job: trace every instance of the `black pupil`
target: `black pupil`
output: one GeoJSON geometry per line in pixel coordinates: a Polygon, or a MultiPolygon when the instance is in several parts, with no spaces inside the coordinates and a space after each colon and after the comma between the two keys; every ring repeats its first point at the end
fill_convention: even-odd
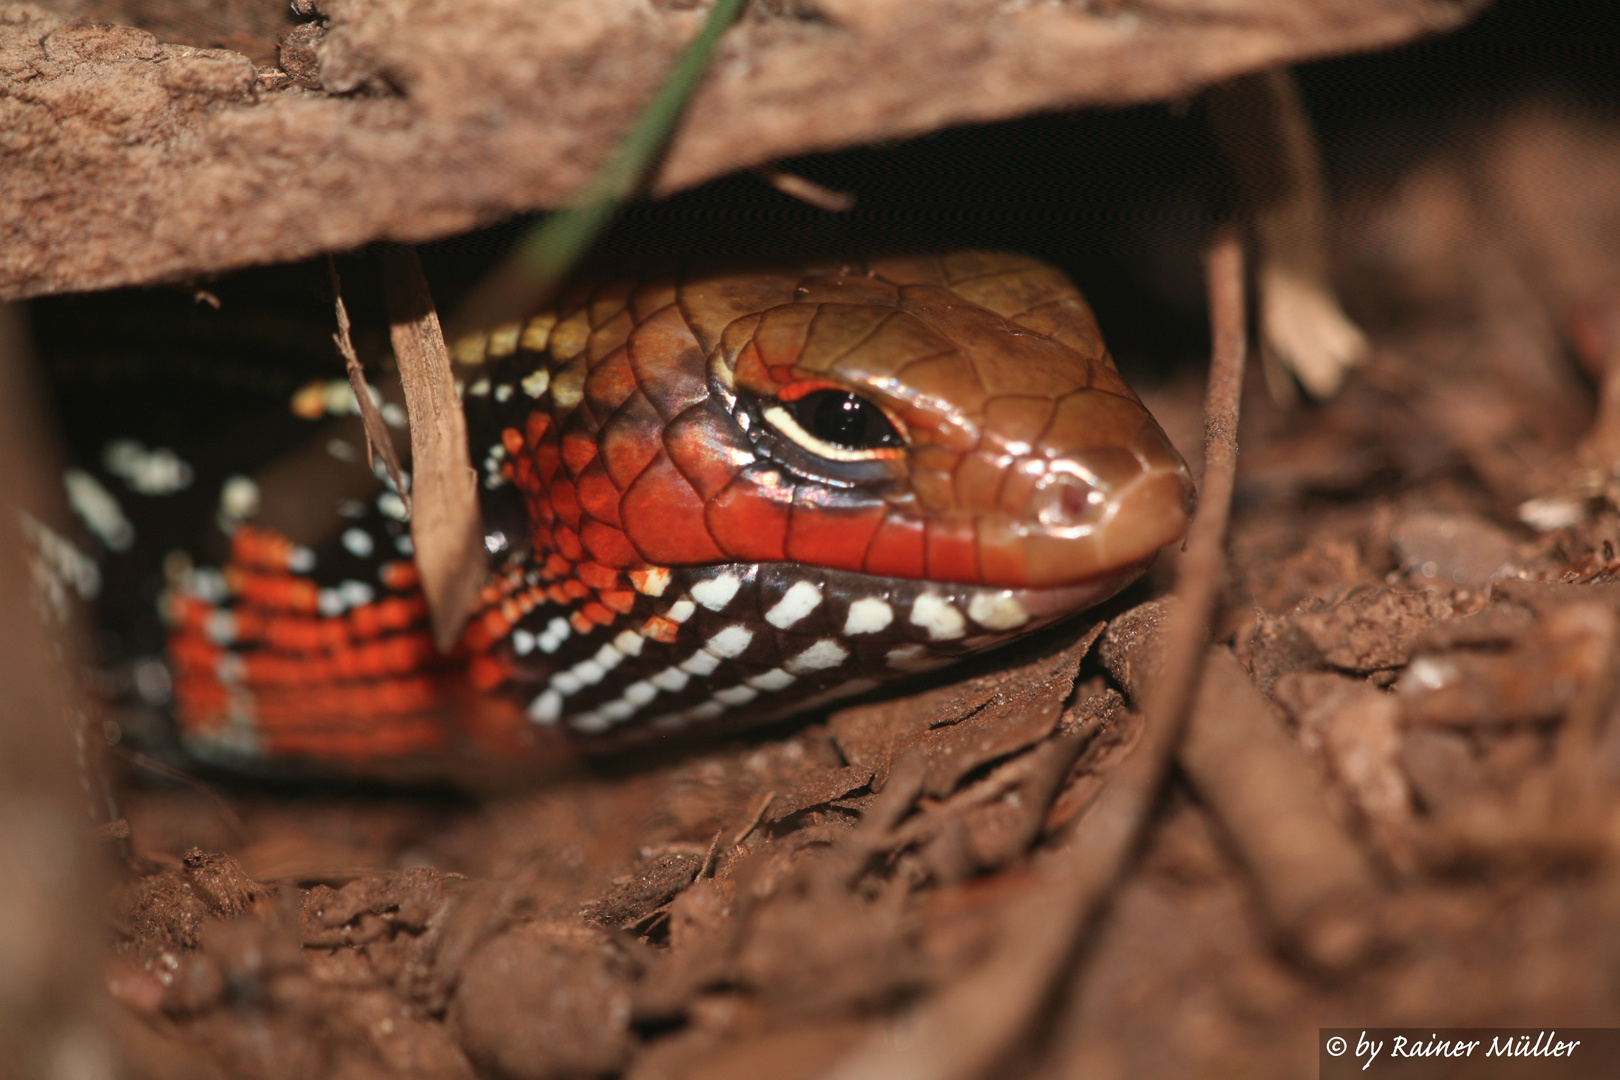
{"type": "Polygon", "coordinates": [[[880,409],[856,395],[832,390],[811,392],[793,404],[792,409],[798,422],[811,434],[822,441],[846,448],[859,450],[902,445],[898,435],[880,409]]]}

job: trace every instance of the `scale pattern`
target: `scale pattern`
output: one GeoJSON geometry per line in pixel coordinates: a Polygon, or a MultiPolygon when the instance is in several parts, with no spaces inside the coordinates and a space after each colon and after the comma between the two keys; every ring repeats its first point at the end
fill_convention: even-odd
{"type": "Polygon", "coordinates": [[[550,310],[453,344],[484,500],[492,574],[455,658],[433,656],[396,494],[382,487],[325,541],[300,548],[262,520],[235,526],[228,566],[178,576],[167,598],[181,727],[193,745],[216,754],[366,759],[439,751],[465,736],[497,750],[521,745],[537,727],[562,727],[589,744],[615,745],[699,727],[764,721],[983,649],[1095,603],[1123,586],[1184,529],[1192,488],[1182,461],[1114,368],[1084,300],[1057,270],[1018,255],[965,254],[628,278],[578,286],[550,310]],[[854,394],[882,410],[904,445],[854,454],[807,434],[785,412],[793,400],[824,388],[854,394]]]}

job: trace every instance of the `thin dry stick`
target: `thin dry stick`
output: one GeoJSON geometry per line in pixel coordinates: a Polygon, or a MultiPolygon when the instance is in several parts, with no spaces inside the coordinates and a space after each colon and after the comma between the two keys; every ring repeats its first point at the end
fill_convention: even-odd
{"type": "Polygon", "coordinates": [[[469,459],[465,419],[450,370],[450,358],[421,266],[412,248],[391,245],[383,250],[383,276],[391,324],[390,333],[400,372],[409,418],[413,465],[412,543],[439,650],[449,651],[475,606],[486,570],[476,478],[469,459]]]}
{"type": "Polygon", "coordinates": [[[1200,504],[1179,569],[1176,594],[1180,605],[1164,637],[1163,677],[1143,702],[1150,729],[1177,738],[1201,672],[1209,626],[1224,581],[1226,533],[1235,481],[1239,409],[1246,351],[1242,253],[1239,241],[1229,233],[1217,238],[1206,258],[1212,328],[1212,360],[1205,402],[1206,430],[1203,487],[1200,504]]]}
{"type": "Polygon", "coordinates": [[[333,259],[329,255],[328,265],[335,306],[337,328],[334,341],[345,363],[347,373],[357,404],[367,442],[368,466],[374,466],[375,458],[381,456],[390,479],[409,511],[411,502],[396,449],[367,382],[352,339],[351,324],[342,295],[340,278],[333,259]]]}
{"type": "Polygon", "coordinates": [[[1348,370],[1366,360],[1368,340],[1343,311],[1330,281],[1327,204],[1318,152],[1309,117],[1293,76],[1284,68],[1238,78],[1214,88],[1205,97],[1206,112],[1246,199],[1257,243],[1260,323],[1268,376],[1276,392],[1291,396],[1292,384],[1271,378],[1277,361],[1289,368],[1313,397],[1324,398],[1336,393],[1348,370]]]}
{"type": "Polygon", "coordinates": [[[816,208],[832,213],[847,212],[856,206],[856,196],[852,193],[828,188],[796,174],[769,167],[761,167],[755,171],[775,189],[816,208]]]}
{"type": "Polygon", "coordinates": [[[766,793],[760,800],[747,822],[731,839],[727,845],[728,849],[733,849],[740,845],[754,830],[778,795],[774,790],[766,793]]]}
{"type": "Polygon", "coordinates": [[[1141,743],[1116,770],[1064,850],[1053,854],[1045,887],[1034,889],[1006,909],[1004,942],[982,968],[947,988],[923,1007],[878,1034],[832,1071],[833,1080],[970,1080],[989,1075],[1031,1027],[1121,873],[1145,825],[1179,739],[1193,688],[1197,685],[1209,626],[1223,578],[1225,534],[1235,473],[1238,401],[1245,355],[1242,251],[1234,235],[1222,234],[1208,255],[1214,346],[1206,405],[1206,466],[1202,504],[1192,526],[1177,582],[1178,610],[1165,636],[1164,678],[1143,705],[1147,721],[1141,743]]]}

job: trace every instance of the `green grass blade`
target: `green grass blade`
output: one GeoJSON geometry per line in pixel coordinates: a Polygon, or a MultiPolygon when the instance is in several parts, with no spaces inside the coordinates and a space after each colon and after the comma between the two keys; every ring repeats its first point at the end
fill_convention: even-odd
{"type": "Polygon", "coordinates": [[[579,260],[641,181],[647,169],[665,143],[687,100],[700,82],[719,39],[740,10],[743,0],[716,0],[702,28],[684,50],[663,85],[584,188],[574,206],[554,212],[529,233],[516,254],[517,268],[531,289],[538,291],[554,288],[579,260]]]}

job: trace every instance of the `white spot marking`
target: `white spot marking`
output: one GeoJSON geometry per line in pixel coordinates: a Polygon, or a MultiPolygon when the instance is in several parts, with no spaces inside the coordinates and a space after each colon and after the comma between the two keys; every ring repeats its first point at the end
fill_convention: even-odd
{"type": "Polygon", "coordinates": [[[504,403],[512,398],[514,390],[511,384],[501,384],[495,388],[493,395],[494,399],[500,403],[504,403]]]}
{"type": "Polygon", "coordinates": [[[645,640],[640,634],[633,630],[625,630],[616,636],[612,645],[621,652],[629,656],[639,656],[645,640]]]}
{"type": "Polygon", "coordinates": [[[343,596],[337,589],[328,588],[320,590],[317,596],[317,607],[319,614],[328,617],[332,617],[342,614],[345,609],[345,604],[343,596]]]}
{"type": "Polygon", "coordinates": [[[363,582],[352,580],[345,580],[339,587],[340,593],[345,604],[351,607],[359,607],[368,604],[373,600],[375,593],[371,586],[363,582]]]}
{"type": "Polygon", "coordinates": [[[224,645],[233,642],[237,635],[237,624],[233,614],[228,611],[215,611],[209,615],[205,628],[206,635],[214,644],[224,645]]]}
{"type": "Polygon", "coordinates": [[[525,393],[530,397],[538,398],[544,394],[549,385],[550,377],[548,370],[544,368],[538,368],[522,380],[520,384],[525,393]]]}
{"type": "Polygon", "coordinates": [[[377,496],[376,504],[378,508],[384,515],[397,521],[403,522],[407,520],[409,515],[403,500],[398,493],[390,491],[377,496]]]}
{"type": "Polygon", "coordinates": [[[695,606],[690,600],[682,599],[673,604],[666,614],[666,618],[675,623],[683,623],[688,620],[695,611],[695,606]]]}
{"type": "Polygon", "coordinates": [[[818,587],[808,581],[799,581],[789,588],[780,601],[771,608],[765,615],[766,620],[775,626],[785,629],[794,625],[817,607],[822,602],[822,593],[818,587]]]}
{"type": "Polygon", "coordinates": [[[578,731],[594,734],[603,732],[612,726],[612,722],[598,710],[593,710],[579,715],[569,721],[570,725],[578,731]]]}
{"type": "Polygon", "coordinates": [[[962,637],[965,632],[965,619],[958,609],[935,593],[924,593],[914,601],[910,618],[911,623],[926,630],[933,641],[951,640],[962,637]]]}
{"type": "Polygon", "coordinates": [[[740,625],[732,625],[721,630],[711,637],[703,646],[704,650],[720,658],[733,658],[744,652],[752,641],[753,632],[740,625]]]}
{"type": "Polygon", "coordinates": [[[414,555],[414,546],[409,534],[403,534],[395,538],[394,545],[398,553],[409,558],[414,555]]]}
{"type": "Polygon", "coordinates": [[[532,700],[527,712],[529,719],[540,724],[553,724],[560,718],[563,702],[561,695],[556,690],[548,689],[532,700]]]}
{"type": "Polygon", "coordinates": [[[671,578],[669,569],[664,567],[650,567],[643,571],[632,573],[632,580],[636,585],[637,590],[645,595],[656,597],[662,596],[666,589],[671,578]]]}
{"type": "Polygon", "coordinates": [[[584,685],[583,681],[572,671],[562,671],[554,674],[549,681],[552,689],[565,696],[572,695],[582,689],[584,685]]]}
{"type": "Polygon", "coordinates": [[[768,671],[747,680],[750,685],[762,691],[773,692],[784,689],[796,681],[795,676],[780,668],[774,668],[768,671]]]}
{"type": "Polygon", "coordinates": [[[571,670],[572,674],[582,683],[588,685],[594,685],[602,680],[606,674],[606,669],[594,659],[587,659],[576,664],[571,670]]]}
{"type": "Polygon", "coordinates": [[[620,664],[625,658],[625,654],[611,643],[603,645],[598,651],[594,658],[594,662],[598,664],[605,670],[611,670],[620,664]]]}
{"type": "Polygon", "coordinates": [[[466,391],[467,396],[472,396],[479,397],[488,395],[490,388],[490,380],[486,377],[481,377],[470,385],[466,391]]]}
{"type": "Polygon", "coordinates": [[[516,655],[523,656],[527,655],[533,651],[536,645],[536,637],[531,631],[521,628],[517,628],[512,631],[511,638],[513,649],[516,655]]]}
{"type": "Polygon", "coordinates": [[[220,509],[227,517],[238,520],[249,518],[258,513],[260,505],[260,495],[257,483],[245,476],[237,475],[227,479],[222,486],[220,500],[220,509]]]}
{"type": "Polygon", "coordinates": [[[289,552],[287,562],[288,569],[294,573],[307,574],[316,567],[316,558],[313,551],[307,547],[301,546],[295,546],[289,552]]]}
{"type": "Polygon", "coordinates": [[[349,553],[358,558],[366,558],[372,555],[375,546],[373,539],[370,534],[359,528],[349,528],[343,532],[341,539],[342,545],[349,553]]]}
{"type": "Polygon", "coordinates": [[[735,575],[730,573],[724,573],[715,578],[697,582],[690,588],[690,594],[696,601],[712,611],[718,612],[724,609],[738,592],[742,581],[735,575]]]}
{"type": "Polygon", "coordinates": [[[749,686],[740,684],[716,691],[713,695],[714,699],[728,706],[736,706],[748,703],[758,696],[758,691],[749,686]]]}
{"type": "Polygon", "coordinates": [[[986,629],[1002,631],[1015,629],[1028,621],[1028,613],[1019,601],[1009,593],[978,592],[974,595],[968,606],[968,616],[986,629]]]}
{"type": "Polygon", "coordinates": [[[720,658],[707,651],[700,650],[679,665],[680,669],[690,674],[700,677],[705,677],[713,673],[719,666],[720,658]]]}
{"type": "Polygon", "coordinates": [[[856,601],[850,605],[843,632],[846,636],[880,632],[889,626],[893,619],[893,610],[889,603],[882,599],[874,597],[867,597],[856,601]]]}
{"type": "Polygon", "coordinates": [[[561,645],[572,633],[571,625],[565,618],[557,617],[552,619],[537,640],[537,644],[542,651],[548,654],[555,653],[561,645]]]}
{"type": "Polygon", "coordinates": [[[228,594],[228,588],[222,573],[218,569],[210,567],[201,567],[192,572],[187,583],[189,590],[200,599],[210,604],[218,604],[224,601],[228,594]]]}
{"type": "Polygon", "coordinates": [[[194,477],[192,468],[171,450],[164,448],[147,449],[138,441],[123,439],[109,443],[103,450],[103,464],[107,471],[122,478],[133,491],[147,496],[162,496],[188,488],[194,477]]]}
{"type": "Polygon", "coordinates": [[[326,383],[323,394],[325,410],[328,414],[336,416],[358,411],[358,407],[351,384],[345,380],[331,380],[326,383]]]}
{"type": "Polygon", "coordinates": [[[614,722],[621,722],[635,713],[639,709],[637,705],[621,698],[604,704],[597,711],[606,718],[614,722]]]}
{"type": "Polygon", "coordinates": [[[62,475],[70,504],[91,531],[112,551],[126,551],[134,542],[135,532],[115,498],[90,474],[78,469],[68,469],[62,475]]]}
{"type": "MultiPolygon", "coordinates": [[[[651,677],[650,682],[659,688],[671,693],[677,693],[686,687],[690,676],[679,668],[671,667],[651,677]]],[[[709,654],[702,653],[698,655],[706,656],[709,654]]]]}
{"type": "Polygon", "coordinates": [[[822,670],[838,666],[844,662],[849,655],[849,650],[831,638],[818,641],[783,665],[788,671],[798,674],[810,671],[822,670]]]}
{"type": "Polygon", "coordinates": [[[725,710],[725,705],[717,701],[712,700],[687,710],[683,714],[685,719],[694,720],[710,720],[721,716],[725,710]]]}
{"type": "Polygon", "coordinates": [[[640,680],[626,687],[623,693],[623,699],[637,707],[644,705],[653,700],[658,695],[658,689],[650,681],[640,680]]]}

